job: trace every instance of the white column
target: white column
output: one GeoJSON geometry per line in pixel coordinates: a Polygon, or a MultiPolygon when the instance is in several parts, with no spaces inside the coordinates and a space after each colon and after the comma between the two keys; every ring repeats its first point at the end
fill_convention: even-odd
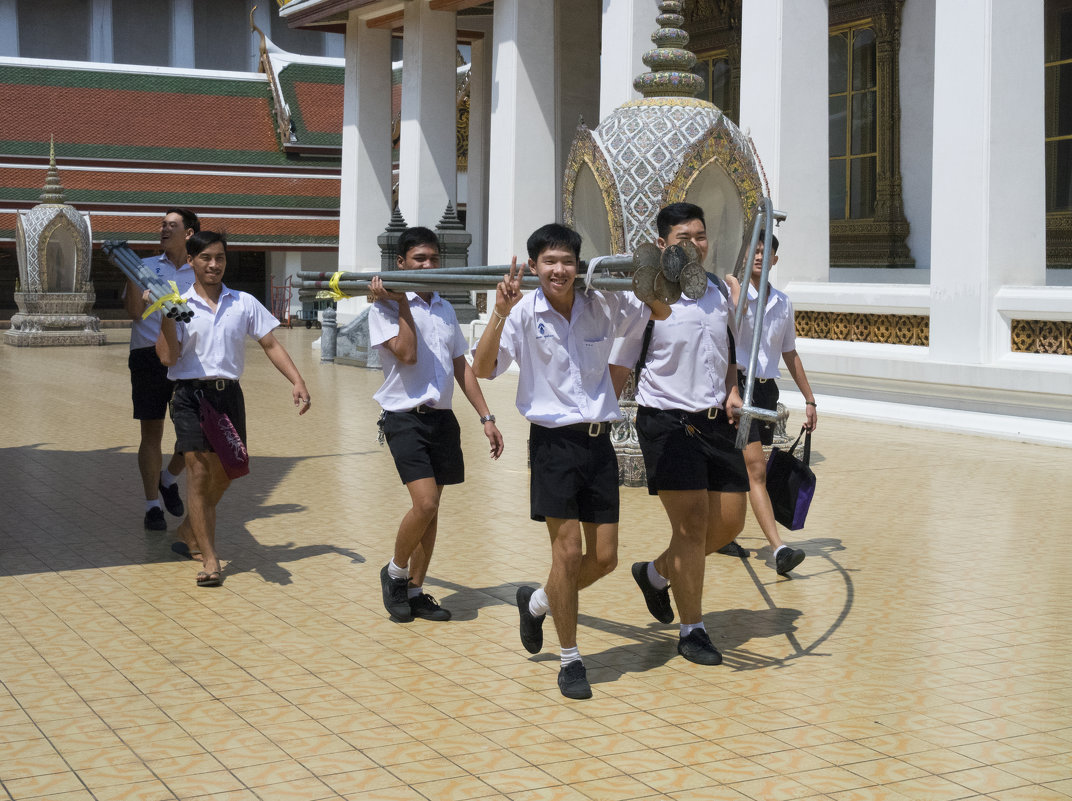
{"type": "Polygon", "coordinates": [[[600,67],[600,119],[604,118],[622,104],[640,97],[633,89],[632,84],[635,77],[649,70],[642,62],[642,54],[655,47],[650,36],[659,27],[656,18],[659,12],[656,0],[603,0],[600,67]]]}
{"type": "Polygon", "coordinates": [[[741,129],[751,134],[768,179],[775,208],[787,212],[788,218],[779,230],[780,262],[774,273],[777,286],[793,281],[827,281],[829,276],[828,57],[828,5],[826,0],[748,0],[742,7],[741,129]]]}
{"type": "Polygon", "coordinates": [[[113,61],[112,19],[112,5],[111,0],[92,0],[90,12],[90,23],[89,60],[98,62],[109,63],[113,61]]]}
{"type": "Polygon", "coordinates": [[[19,56],[18,37],[18,20],[16,0],[0,0],[0,56],[15,57],[19,56]]]}
{"type": "Polygon", "coordinates": [[[981,4],[973,0],[945,0],[937,5],[935,26],[934,153],[931,269],[930,355],[933,360],[983,365],[1010,349],[1008,325],[994,310],[994,296],[1003,284],[1045,285],[1044,127],[1043,0],[995,0],[981,4]]]}
{"type": "Polygon", "coordinates": [[[554,23],[553,4],[528,0],[497,0],[494,9],[494,53],[489,163],[488,261],[494,263],[508,263],[512,254],[525,259],[525,243],[531,232],[541,225],[555,220],[558,202],[555,190],[555,71],[554,48],[547,44],[553,40],[554,23]]]}
{"type": "MultiPolygon", "coordinates": [[[[390,30],[369,29],[355,11],[351,11],[347,23],[345,59],[339,240],[338,269],[345,271],[378,271],[380,263],[380,254],[376,239],[389,222],[391,215],[391,169],[392,159],[390,135],[391,91],[390,30]]],[[[345,315],[355,314],[363,304],[358,298],[339,303],[340,323],[345,315]]]]}
{"type": "Polygon", "coordinates": [[[194,13],[192,0],[173,0],[172,9],[171,44],[171,66],[182,68],[194,68],[195,62],[194,13]]]}
{"type": "Polygon", "coordinates": [[[404,6],[403,63],[399,157],[399,209],[408,224],[433,228],[441,218],[448,201],[456,200],[456,34],[454,11],[431,11],[426,0],[413,0],[404,6]]]}
{"type": "Polygon", "coordinates": [[[489,25],[484,31],[484,38],[473,41],[471,45],[470,106],[468,153],[466,228],[473,238],[469,253],[470,264],[487,264],[488,182],[488,150],[492,69],[492,31],[489,25]]]}

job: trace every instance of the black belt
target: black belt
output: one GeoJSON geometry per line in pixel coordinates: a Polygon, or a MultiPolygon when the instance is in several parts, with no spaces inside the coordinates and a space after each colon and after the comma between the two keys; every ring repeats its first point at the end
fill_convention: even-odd
{"type": "Polygon", "coordinates": [[[571,424],[559,427],[564,430],[584,432],[591,437],[597,437],[609,430],[610,423],[606,422],[597,423],[593,422],[591,423],[581,423],[571,424]]]}
{"type": "Polygon", "coordinates": [[[426,404],[422,404],[411,409],[407,409],[392,411],[385,411],[389,414],[409,414],[411,413],[420,414],[436,413],[450,410],[434,408],[426,404]]]}
{"type": "MultiPolygon", "coordinates": [[[[739,369],[738,372],[740,381],[743,381],[748,377],[744,370],[739,369]]],[[[755,381],[759,383],[765,383],[776,380],[772,378],[756,378],[755,381]]]]}
{"type": "Polygon", "coordinates": [[[232,387],[237,387],[240,382],[236,379],[215,378],[213,379],[179,379],[177,383],[191,386],[197,389],[214,389],[218,391],[222,391],[232,387]]]}
{"type": "Polygon", "coordinates": [[[715,420],[719,419],[720,415],[724,416],[725,412],[723,408],[719,407],[710,407],[710,408],[702,410],[690,412],[684,412],[685,415],[690,417],[707,419],[711,420],[715,420]]]}

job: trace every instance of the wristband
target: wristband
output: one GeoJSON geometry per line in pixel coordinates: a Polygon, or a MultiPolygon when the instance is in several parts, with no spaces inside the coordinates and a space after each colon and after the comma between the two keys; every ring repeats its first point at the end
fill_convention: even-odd
{"type": "Polygon", "coordinates": [[[806,402],[805,405],[807,406],[811,406],[817,408],[817,406],[815,402],[806,402]]]}
{"type": "Polygon", "coordinates": [[[489,422],[493,423],[497,422],[494,414],[488,414],[488,415],[480,417],[480,423],[485,424],[489,422]]]}

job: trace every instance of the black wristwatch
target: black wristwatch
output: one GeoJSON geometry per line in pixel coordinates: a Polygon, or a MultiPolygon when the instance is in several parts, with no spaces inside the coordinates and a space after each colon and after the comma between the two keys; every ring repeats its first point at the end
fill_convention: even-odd
{"type": "Polygon", "coordinates": [[[488,414],[488,415],[480,417],[480,423],[485,424],[489,422],[493,423],[497,422],[494,414],[488,414]]]}

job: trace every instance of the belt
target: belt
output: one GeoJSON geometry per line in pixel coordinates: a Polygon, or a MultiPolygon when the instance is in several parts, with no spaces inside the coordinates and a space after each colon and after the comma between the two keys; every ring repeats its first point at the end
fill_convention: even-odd
{"type": "Polygon", "coordinates": [[[233,386],[238,386],[238,379],[212,378],[207,379],[181,379],[177,383],[188,385],[198,389],[214,389],[218,391],[222,391],[233,386]]]}
{"type": "Polygon", "coordinates": [[[610,423],[604,422],[599,423],[593,422],[591,423],[580,423],[567,425],[559,427],[564,430],[577,431],[585,432],[591,437],[597,437],[609,430],[610,423]]]}
{"type": "Polygon", "coordinates": [[[715,420],[719,418],[720,414],[724,415],[725,413],[721,407],[710,407],[710,408],[693,412],[685,412],[686,416],[704,418],[712,420],[715,420]]]}
{"type": "MultiPolygon", "coordinates": [[[[776,380],[772,378],[756,378],[755,381],[759,383],[765,383],[776,380]]],[[[746,380],[747,376],[744,370],[739,369],[738,371],[740,380],[746,380]]]]}
{"type": "Polygon", "coordinates": [[[405,409],[393,411],[387,411],[388,414],[408,414],[412,413],[421,414],[425,414],[438,412],[446,410],[437,409],[426,404],[422,404],[410,409],[405,409]]]}

